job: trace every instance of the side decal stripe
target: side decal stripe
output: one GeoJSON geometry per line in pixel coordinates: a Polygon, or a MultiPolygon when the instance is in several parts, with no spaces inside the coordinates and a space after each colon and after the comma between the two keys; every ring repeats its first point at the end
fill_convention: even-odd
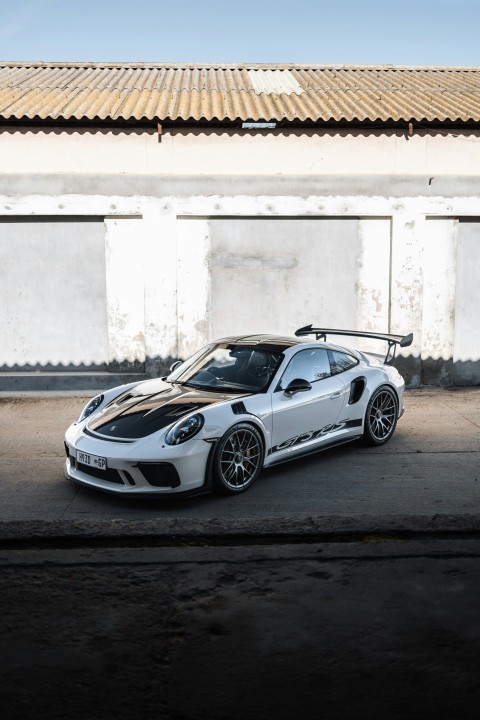
{"type": "Polygon", "coordinates": [[[349,420],[348,419],[335,424],[329,424],[318,430],[311,430],[284,441],[278,445],[272,447],[268,454],[272,454],[319,438],[341,429],[348,429],[361,426],[363,421],[361,419],[349,420]]]}

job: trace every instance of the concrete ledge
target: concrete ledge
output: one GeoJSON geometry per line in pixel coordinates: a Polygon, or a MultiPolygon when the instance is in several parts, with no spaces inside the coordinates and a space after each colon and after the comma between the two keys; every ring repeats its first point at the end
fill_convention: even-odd
{"type": "Polygon", "coordinates": [[[66,391],[92,391],[109,389],[119,385],[151,379],[149,375],[142,373],[125,373],[119,374],[109,373],[57,372],[15,372],[9,373],[0,373],[0,392],[51,391],[61,392],[66,391]]]}
{"type": "Polygon", "coordinates": [[[259,195],[272,196],[294,195],[299,197],[348,195],[359,196],[378,196],[381,191],[382,197],[474,197],[479,195],[479,175],[440,175],[433,178],[429,175],[333,175],[188,175],[128,174],[123,176],[118,174],[58,173],[0,173],[0,193],[9,198],[28,195],[86,195],[137,197],[185,197],[218,195],[224,197],[238,195],[255,196],[259,195]]]}
{"type": "Polygon", "coordinates": [[[257,540],[279,542],[291,541],[295,537],[297,541],[323,540],[335,538],[341,541],[352,536],[377,534],[381,535],[458,533],[467,534],[480,532],[480,514],[458,515],[436,514],[432,515],[362,515],[347,517],[322,516],[299,518],[284,517],[245,519],[219,519],[195,520],[187,518],[166,518],[144,521],[121,520],[51,521],[20,521],[0,522],[0,541],[43,541],[66,540],[77,541],[97,539],[128,540],[145,540],[172,543],[180,543],[187,539],[204,539],[213,543],[253,543],[257,540]]]}

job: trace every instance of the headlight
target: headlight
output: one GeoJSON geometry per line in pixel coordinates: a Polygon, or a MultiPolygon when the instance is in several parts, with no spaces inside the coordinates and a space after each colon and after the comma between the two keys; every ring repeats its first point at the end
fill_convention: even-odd
{"type": "Polygon", "coordinates": [[[165,442],[170,445],[177,445],[188,440],[198,433],[203,426],[204,422],[204,417],[200,414],[196,414],[181,421],[169,430],[165,438],[165,442]]]}
{"type": "Polygon", "coordinates": [[[80,422],[84,420],[94,412],[101,404],[105,396],[102,394],[95,397],[87,404],[79,417],[77,422],[80,422]]]}

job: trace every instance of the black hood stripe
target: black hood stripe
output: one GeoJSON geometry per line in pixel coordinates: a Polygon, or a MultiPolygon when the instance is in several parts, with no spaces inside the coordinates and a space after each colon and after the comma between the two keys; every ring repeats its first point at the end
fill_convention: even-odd
{"type": "Polygon", "coordinates": [[[86,424],[91,432],[106,438],[136,439],[148,436],[178,421],[184,416],[213,404],[236,398],[239,395],[227,395],[202,391],[160,381],[148,381],[140,386],[120,396],[110,403],[86,424]]]}

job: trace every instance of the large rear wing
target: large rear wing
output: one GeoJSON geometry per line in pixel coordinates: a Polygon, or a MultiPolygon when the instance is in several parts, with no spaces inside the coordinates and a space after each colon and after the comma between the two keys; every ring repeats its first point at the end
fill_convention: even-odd
{"type": "Polygon", "coordinates": [[[296,336],[302,336],[315,335],[316,339],[326,341],[327,334],[345,336],[360,337],[384,341],[388,343],[388,349],[383,363],[392,362],[395,356],[396,346],[407,347],[411,345],[413,341],[413,333],[404,336],[400,335],[376,333],[372,332],[365,332],[350,330],[333,329],[325,328],[316,328],[310,325],[298,329],[295,333],[296,336]]]}

